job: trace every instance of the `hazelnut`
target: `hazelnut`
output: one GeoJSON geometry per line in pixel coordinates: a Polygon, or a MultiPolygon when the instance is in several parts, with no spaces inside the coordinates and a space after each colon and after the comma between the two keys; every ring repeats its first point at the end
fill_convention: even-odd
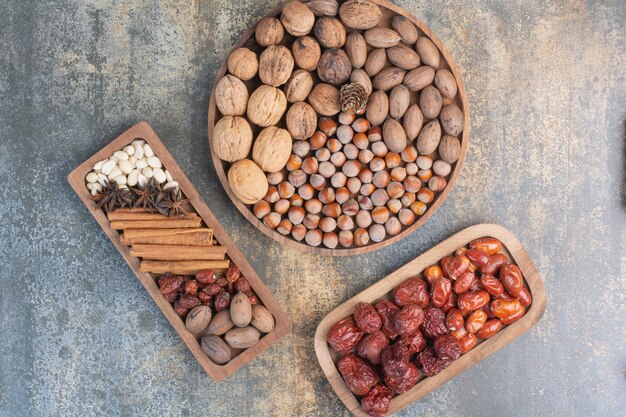
{"type": "Polygon", "coordinates": [[[335,199],[335,191],[332,187],[327,187],[319,191],[318,196],[319,199],[322,203],[327,204],[332,203],[335,199]]]}
{"type": "Polygon", "coordinates": [[[337,152],[341,150],[343,146],[341,142],[337,139],[336,138],[332,138],[327,141],[327,142],[326,146],[331,153],[333,153],[337,152]]]}
{"type": "Polygon", "coordinates": [[[384,206],[387,202],[389,198],[389,197],[385,189],[376,189],[371,195],[371,197],[372,201],[375,206],[384,206]]]}
{"type": "Polygon", "coordinates": [[[344,153],[342,152],[336,152],[331,155],[330,160],[330,161],[334,166],[338,168],[343,166],[344,165],[346,161],[346,157],[344,153]]]}
{"type": "Polygon", "coordinates": [[[394,181],[392,181],[386,188],[388,196],[393,199],[395,198],[399,198],[403,195],[405,191],[404,187],[401,183],[394,181]]]}
{"type": "Polygon", "coordinates": [[[291,234],[293,238],[297,241],[302,241],[307,233],[307,229],[302,224],[298,224],[293,226],[291,234]]]}
{"type": "Polygon", "coordinates": [[[283,235],[287,235],[291,233],[293,228],[293,224],[287,219],[283,219],[278,225],[276,229],[277,231],[283,235]]]}
{"type": "Polygon", "coordinates": [[[317,121],[317,116],[314,109],[308,104],[304,102],[297,102],[290,107],[287,113],[286,121],[287,129],[293,138],[301,140],[311,137],[315,132],[317,121]]]}
{"type": "Polygon", "coordinates": [[[341,208],[343,213],[348,216],[353,216],[357,213],[359,209],[359,205],[355,199],[350,199],[348,200],[342,204],[341,208]]]}
{"type": "Polygon", "coordinates": [[[338,126],[336,122],[332,119],[328,117],[323,117],[319,119],[319,127],[322,132],[328,137],[332,136],[336,133],[338,126]]]}
{"type": "Polygon", "coordinates": [[[301,68],[308,71],[315,71],[317,67],[321,54],[321,50],[320,46],[316,40],[309,36],[305,36],[296,39],[293,44],[292,49],[293,54],[296,65],[301,68]]]}
{"type": "Polygon", "coordinates": [[[295,188],[291,183],[284,181],[277,185],[278,192],[280,197],[283,198],[288,199],[292,197],[295,192],[295,188]]]}
{"type": "Polygon", "coordinates": [[[388,209],[386,207],[382,206],[383,207],[377,207],[372,210],[371,215],[372,220],[377,223],[383,224],[389,219],[390,213],[388,209]]]}
{"type": "Polygon", "coordinates": [[[428,169],[429,170],[419,170],[417,176],[421,181],[426,182],[432,177],[432,170],[428,169]]]}
{"type": "Polygon", "coordinates": [[[270,205],[267,201],[263,200],[261,200],[254,205],[253,210],[254,215],[258,218],[261,219],[271,211],[271,209],[270,205]]]}
{"type": "Polygon", "coordinates": [[[373,179],[373,172],[367,167],[363,167],[359,173],[358,177],[359,179],[362,183],[371,183],[373,179]]]}
{"type": "Polygon", "coordinates": [[[390,174],[391,178],[395,181],[401,182],[405,179],[407,175],[406,170],[404,167],[396,167],[391,170],[390,174]]]}
{"type": "Polygon", "coordinates": [[[437,176],[433,176],[428,182],[428,188],[434,192],[436,192],[440,191],[444,189],[446,185],[446,181],[443,177],[437,176]]]}
{"type": "Polygon", "coordinates": [[[388,201],[386,206],[391,214],[396,214],[402,209],[402,205],[401,200],[393,198],[395,199],[391,199],[388,201]]]}
{"type": "Polygon", "coordinates": [[[292,154],[289,158],[285,167],[286,167],[287,171],[293,171],[301,168],[302,162],[302,158],[294,154],[292,154]]]}
{"type": "Polygon", "coordinates": [[[310,176],[309,182],[314,189],[317,190],[321,190],[326,184],[326,179],[322,176],[319,174],[314,174],[310,176]]]}
{"type": "Polygon", "coordinates": [[[340,124],[345,125],[349,125],[355,121],[356,116],[354,113],[350,113],[344,112],[343,111],[339,113],[338,120],[340,124]]]}
{"type": "Polygon", "coordinates": [[[363,133],[367,132],[370,128],[370,124],[368,120],[364,118],[360,118],[356,120],[355,120],[353,124],[351,125],[354,131],[359,133],[363,133]]]}
{"type": "Polygon", "coordinates": [[[372,210],[374,207],[373,203],[370,197],[360,195],[358,199],[359,207],[363,210],[372,210]]]}
{"type": "Polygon", "coordinates": [[[325,216],[329,217],[336,218],[341,214],[341,209],[339,203],[335,202],[323,206],[325,207],[322,208],[322,212],[325,216]]]}
{"type": "Polygon", "coordinates": [[[255,31],[255,37],[258,44],[263,47],[279,44],[282,42],[284,35],[284,28],[278,18],[268,16],[260,20],[257,24],[255,31]]]}
{"type": "Polygon", "coordinates": [[[401,198],[401,202],[404,207],[408,207],[415,202],[416,198],[416,197],[415,193],[405,192],[401,198]]]}
{"type": "Polygon", "coordinates": [[[331,177],[330,181],[332,186],[336,188],[340,188],[345,186],[347,179],[346,175],[341,172],[337,172],[331,177]]]}
{"type": "Polygon", "coordinates": [[[314,247],[319,246],[322,241],[323,236],[321,231],[317,229],[312,229],[314,230],[310,230],[306,233],[305,240],[307,244],[314,247]]]}
{"type": "Polygon", "coordinates": [[[324,233],[323,236],[323,244],[328,248],[333,249],[337,247],[338,243],[338,238],[337,234],[333,232],[328,232],[330,233],[324,233]]]}
{"type": "MultiPolygon", "coordinates": [[[[354,160],[350,160],[344,163],[341,171],[348,177],[356,177],[360,171],[361,167],[360,163],[358,161],[354,160]]],[[[332,156],[331,159],[332,161],[332,156]]]]}
{"type": "Polygon", "coordinates": [[[409,226],[414,223],[415,219],[415,215],[410,209],[404,208],[399,211],[398,216],[400,223],[406,226],[409,226]]]}
{"type": "Polygon", "coordinates": [[[339,126],[336,133],[337,137],[337,138],[342,144],[346,144],[351,142],[353,138],[354,134],[354,130],[348,125],[343,125],[339,126]]]}
{"type": "Polygon", "coordinates": [[[322,162],[320,162],[318,168],[318,173],[324,177],[325,178],[330,178],[335,174],[336,170],[335,166],[331,163],[326,161],[322,162]]]}
{"type": "Polygon", "coordinates": [[[308,229],[315,229],[318,227],[320,220],[320,216],[316,214],[307,213],[303,221],[304,226],[308,229]]]}
{"type": "Polygon", "coordinates": [[[305,210],[309,213],[314,214],[318,214],[320,211],[321,213],[322,205],[321,201],[315,198],[311,198],[304,203],[305,210]]]}
{"type": "Polygon", "coordinates": [[[344,247],[349,247],[353,245],[354,239],[353,233],[350,231],[340,231],[338,235],[339,244],[344,247]]]}
{"type": "Polygon", "coordinates": [[[343,152],[348,159],[352,160],[357,159],[359,151],[359,149],[352,143],[347,143],[343,148],[343,152]]]}
{"type": "Polygon", "coordinates": [[[304,200],[297,194],[295,194],[289,199],[292,206],[297,207],[302,207],[304,203],[304,200]]]}
{"type": "Polygon", "coordinates": [[[401,153],[401,157],[404,162],[414,162],[418,156],[418,154],[417,150],[414,146],[410,145],[409,144],[401,153]]]}
{"type": "Polygon", "coordinates": [[[279,199],[274,205],[274,211],[282,215],[283,214],[287,213],[290,207],[290,203],[289,200],[285,199],[279,199]]]}
{"type": "Polygon", "coordinates": [[[358,159],[361,163],[366,164],[370,163],[374,157],[375,156],[373,152],[368,149],[364,149],[359,151],[358,159]]]}
{"type": "Polygon", "coordinates": [[[315,153],[315,157],[318,161],[318,164],[322,162],[326,162],[330,160],[331,154],[331,152],[326,148],[319,148],[315,153]]]}
{"type": "Polygon", "coordinates": [[[239,116],[245,113],[249,98],[248,91],[244,83],[239,79],[232,75],[225,75],[217,84],[215,88],[215,98],[216,104],[220,112],[225,116],[239,116]]]}
{"type": "Polygon", "coordinates": [[[451,170],[451,165],[446,162],[442,160],[439,160],[435,161],[432,168],[434,173],[439,176],[444,177],[445,177],[450,174],[451,170]]]}
{"type": "Polygon", "coordinates": [[[302,164],[302,169],[305,173],[310,175],[313,174],[317,173],[318,169],[318,160],[313,157],[309,157],[304,160],[302,164]]]}
{"type": "Polygon", "coordinates": [[[272,204],[276,202],[280,199],[280,194],[279,196],[278,190],[276,186],[270,186],[267,191],[263,199],[268,202],[272,204]]]}
{"type": "Polygon", "coordinates": [[[337,222],[337,227],[341,230],[352,230],[354,226],[353,222],[352,217],[351,217],[347,215],[343,214],[338,217],[337,222]]]}
{"type": "Polygon", "coordinates": [[[299,187],[305,183],[307,178],[307,175],[302,170],[298,169],[289,173],[288,177],[288,181],[295,187],[299,187]]]}
{"type": "Polygon", "coordinates": [[[369,211],[365,210],[360,210],[356,215],[356,223],[358,227],[365,228],[369,227],[372,223],[372,217],[369,211]]]}
{"type": "Polygon", "coordinates": [[[420,216],[425,213],[425,212],[427,208],[426,204],[420,201],[417,201],[410,205],[410,209],[416,216],[420,216]]]}
{"type": "Polygon", "coordinates": [[[375,157],[369,162],[369,167],[373,172],[377,172],[381,171],[385,169],[385,163],[383,159],[379,157],[375,157]]]}
{"type": "Polygon", "coordinates": [[[271,126],[262,130],[257,137],[254,144],[252,154],[253,159],[263,171],[274,172],[280,171],[285,166],[291,155],[292,143],[292,139],[289,133],[284,129],[279,128],[275,126],[271,126]]]}
{"type": "Polygon", "coordinates": [[[304,143],[309,143],[310,145],[310,149],[313,150],[317,150],[321,148],[325,145],[327,140],[327,136],[322,132],[321,131],[317,131],[310,137],[308,142],[301,142],[304,143]]]}
{"type": "Polygon", "coordinates": [[[373,184],[378,188],[386,188],[390,181],[390,175],[388,171],[379,171],[374,174],[372,180],[372,184],[373,184]]]}
{"type": "Polygon", "coordinates": [[[418,173],[419,169],[416,163],[407,163],[405,166],[406,171],[407,175],[415,175],[418,173]]]}
{"type": "Polygon", "coordinates": [[[385,228],[382,224],[373,224],[369,229],[369,234],[372,241],[377,243],[383,241],[386,235],[385,228]]]}
{"type": "Polygon", "coordinates": [[[400,233],[402,227],[400,222],[397,217],[390,217],[385,224],[385,229],[388,235],[394,236],[400,233]]]}
{"type": "Polygon", "coordinates": [[[233,51],[230,55],[227,62],[228,70],[232,75],[244,81],[252,79],[257,73],[259,66],[258,60],[256,54],[248,48],[241,47],[233,51]]]}
{"type": "Polygon", "coordinates": [[[350,197],[350,192],[345,187],[341,187],[335,190],[335,201],[340,204],[342,204],[347,201],[350,197]]]}
{"type": "Polygon", "coordinates": [[[346,187],[352,194],[354,194],[358,193],[360,189],[362,184],[360,180],[356,177],[347,178],[346,187]]]}
{"type": "Polygon", "coordinates": [[[296,207],[292,206],[289,210],[288,213],[288,217],[291,223],[295,225],[301,224],[303,220],[305,215],[305,210],[301,207],[296,207]]]}
{"type": "Polygon", "coordinates": [[[243,159],[232,164],[227,176],[228,176],[229,186],[237,198],[245,204],[254,204],[261,200],[267,192],[269,186],[266,178],[263,172],[253,161],[247,159],[243,159]]]}
{"type": "Polygon", "coordinates": [[[337,226],[337,222],[334,218],[330,217],[325,217],[320,220],[319,227],[323,232],[331,232],[335,230],[337,226]]]}
{"type": "Polygon", "coordinates": [[[311,148],[310,149],[310,145],[309,141],[297,141],[293,143],[292,148],[292,152],[296,155],[302,158],[306,156],[309,152],[311,148]]]}
{"type": "Polygon", "coordinates": [[[367,133],[368,139],[372,143],[380,141],[383,139],[382,133],[382,129],[379,127],[373,127],[369,129],[367,133]]]}
{"type": "Polygon", "coordinates": [[[283,181],[284,179],[284,175],[280,170],[279,172],[269,173],[268,172],[266,176],[269,184],[272,185],[277,185],[283,181]]]}
{"type": "Polygon", "coordinates": [[[369,234],[367,230],[363,228],[357,228],[354,232],[354,244],[357,246],[366,246],[369,242],[370,239],[369,234]]]}
{"type": "Polygon", "coordinates": [[[372,143],[371,148],[371,149],[374,154],[375,155],[379,157],[384,157],[388,152],[388,148],[384,142],[383,141],[380,141],[372,143]]]}
{"type": "Polygon", "coordinates": [[[417,194],[417,199],[421,202],[425,203],[426,204],[431,203],[434,198],[434,192],[429,189],[425,187],[422,187],[417,194]]]}
{"type": "Polygon", "coordinates": [[[369,183],[371,184],[363,184],[361,187],[360,194],[363,196],[371,196],[372,194],[376,189],[376,188],[373,184],[369,183]]]}
{"type": "Polygon", "coordinates": [[[358,132],[360,133],[355,134],[353,138],[353,143],[358,149],[363,150],[367,149],[369,145],[369,142],[366,134],[362,132],[358,132]]]}
{"type": "Polygon", "coordinates": [[[413,193],[415,193],[420,190],[421,186],[421,182],[420,179],[414,176],[407,176],[403,182],[404,187],[405,191],[413,193]]]}
{"type": "Polygon", "coordinates": [[[302,199],[307,200],[311,199],[314,195],[315,191],[311,185],[309,184],[302,184],[298,189],[298,194],[302,199]]]}
{"type": "Polygon", "coordinates": [[[270,212],[272,213],[268,213],[263,219],[263,222],[267,227],[271,229],[275,229],[277,227],[281,220],[281,215],[275,212],[270,212]]]}
{"type": "Polygon", "coordinates": [[[399,154],[398,154],[394,152],[390,152],[385,155],[385,161],[387,168],[391,169],[394,168],[399,167],[402,162],[399,154]]]}
{"type": "Polygon", "coordinates": [[[431,169],[431,168],[433,164],[433,159],[428,155],[420,155],[415,161],[418,166],[421,170],[426,170],[431,169]]]}

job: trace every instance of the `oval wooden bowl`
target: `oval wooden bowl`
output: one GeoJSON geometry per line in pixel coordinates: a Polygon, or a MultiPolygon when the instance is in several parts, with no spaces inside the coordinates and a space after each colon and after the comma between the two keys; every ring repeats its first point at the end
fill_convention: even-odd
{"type": "Polygon", "coordinates": [[[393,398],[387,416],[394,414],[433,391],[457,375],[474,365],[523,334],[535,325],[544,314],[547,302],[545,288],[540,275],[526,251],[515,235],[503,227],[495,224],[481,224],[464,229],[437,245],[339,306],[325,316],[318,326],[314,340],[316,354],[321,367],[332,387],[346,407],[355,415],[361,417],[368,417],[361,407],[359,401],[346,385],[335,364],[338,357],[329,347],[327,340],[328,330],[337,322],[353,314],[355,305],[361,302],[374,303],[379,300],[389,298],[389,293],[398,285],[407,279],[421,274],[425,268],[436,263],[445,256],[450,255],[458,248],[477,238],[484,237],[495,237],[503,243],[503,253],[520,268],[532,296],[532,303],[522,318],[504,328],[491,338],[481,341],[471,350],[456,360],[447,368],[435,376],[426,378],[421,375],[420,381],[410,390],[393,398]]]}
{"type": "MultiPolygon", "coordinates": [[[[208,136],[212,159],[219,179],[229,197],[240,212],[257,228],[271,238],[283,244],[310,253],[335,256],[344,256],[367,253],[387,246],[398,241],[407,236],[421,226],[432,216],[445,200],[457,181],[464,161],[469,140],[469,109],[466,91],[458,70],[450,55],[438,37],[422,22],[404,9],[386,0],[371,0],[381,6],[382,12],[381,26],[390,27],[390,20],[396,15],[401,15],[411,20],[421,32],[431,39],[438,48],[443,58],[439,68],[448,68],[455,77],[458,87],[458,93],[454,100],[444,99],[444,105],[454,103],[461,109],[464,115],[464,126],[462,134],[460,155],[448,177],[447,185],[443,191],[439,192],[429,206],[426,212],[411,225],[403,228],[401,232],[378,243],[374,243],[361,247],[339,248],[331,249],[323,247],[313,247],[303,242],[299,242],[268,227],[252,213],[252,205],[247,205],[238,200],[229,186],[227,171],[230,164],[219,159],[214,151],[212,140],[215,123],[220,118],[215,99],[215,87],[219,81],[227,73],[227,61],[223,63],[217,75],[211,96],[208,112],[208,136]]],[[[254,36],[256,24],[246,30],[246,31],[233,46],[233,50],[244,46],[258,53],[261,48],[256,43],[254,36]]],[[[249,91],[253,91],[260,83],[258,76],[245,83],[249,91]]],[[[278,16],[282,9],[282,5],[272,12],[267,16],[278,16]]],[[[292,39],[286,34],[286,40],[292,39]]]]}

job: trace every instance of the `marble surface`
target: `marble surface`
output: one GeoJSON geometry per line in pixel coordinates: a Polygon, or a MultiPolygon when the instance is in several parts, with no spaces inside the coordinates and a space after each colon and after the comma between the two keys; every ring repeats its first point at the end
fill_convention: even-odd
{"type": "Polygon", "coordinates": [[[305,254],[281,246],[262,235],[237,212],[221,188],[208,156],[206,113],[215,73],[238,35],[276,5],[277,1],[7,0],[0,2],[0,333],[0,416],[349,416],[318,368],[312,342],[316,324],[335,306],[460,229],[481,222],[498,222],[516,233],[542,273],[548,293],[548,309],[539,326],[398,415],[479,416],[623,416],[626,409],[626,281],[625,119],[626,115],[626,5],[623,0],[476,1],[464,0],[396,1],[428,24],[447,46],[466,82],[471,110],[471,141],[461,178],[445,203],[426,225],[401,242],[371,254],[336,259],[305,254]],[[294,332],[222,384],[210,381],[64,179],[76,166],[138,120],[148,120],[293,320],[294,332]]]}

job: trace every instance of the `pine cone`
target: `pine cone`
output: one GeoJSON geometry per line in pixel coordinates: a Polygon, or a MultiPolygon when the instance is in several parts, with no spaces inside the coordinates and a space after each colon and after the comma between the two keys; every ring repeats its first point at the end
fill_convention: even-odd
{"type": "Polygon", "coordinates": [[[355,83],[350,83],[341,87],[340,94],[340,98],[341,110],[347,113],[356,113],[364,109],[367,103],[368,97],[367,91],[361,84],[355,83]]]}

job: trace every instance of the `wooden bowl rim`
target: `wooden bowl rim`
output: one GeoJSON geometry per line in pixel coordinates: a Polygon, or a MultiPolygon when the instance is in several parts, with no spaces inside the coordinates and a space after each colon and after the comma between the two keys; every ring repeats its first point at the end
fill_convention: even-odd
{"type": "Polygon", "coordinates": [[[448,253],[476,238],[490,236],[499,239],[509,256],[520,268],[533,298],[533,302],[524,317],[509,325],[491,338],[484,340],[473,349],[459,358],[443,371],[433,377],[423,378],[410,390],[393,398],[387,417],[405,408],[441,386],[456,376],[506,345],[536,325],[546,310],[546,291],[540,275],[522,244],[512,232],[497,224],[478,224],[462,230],[436,245],[424,253],[339,305],[325,316],[318,325],[314,339],[314,345],[318,361],[331,386],[348,410],[358,417],[367,417],[358,400],[345,384],[334,363],[326,338],[329,328],[338,321],[352,314],[355,305],[361,301],[371,302],[387,294],[396,286],[405,280],[422,272],[424,268],[436,262],[448,253]]]}
{"type": "MultiPolygon", "coordinates": [[[[427,211],[413,224],[394,236],[387,238],[380,242],[366,245],[362,247],[340,248],[330,249],[322,246],[314,247],[307,244],[303,241],[299,242],[268,227],[254,215],[251,209],[237,198],[230,188],[223,161],[218,158],[213,148],[212,139],[216,118],[215,88],[220,79],[227,73],[227,60],[224,61],[216,77],[212,91],[208,111],[208,139],[212,161],[219,179],[225,191],[235,206],[243,216],[264,234],[280,243],[308,253],[333,256],[347,256],[368,253],[395,243],[406,237],[423,225],[440,207],[456,184],[464,162],[469,142],[469,104],[465,87],[455,62],[441,41],[430,29],[427,25],[403,8],[385,0],[370,0],[379,5],[407,18],[412,22],[433,41],[439,50],[454,76],[457,83],[461,109],[464,115],[464,126],[462,134],[460,154],[445,188],[428,207],[427,211]]],[[[245,31],[233,46],[232,51],[244,45],[254,33],[258,21],[245,31]]],[[[287,1],[265,16],[277,16],[287,1]]]]}

